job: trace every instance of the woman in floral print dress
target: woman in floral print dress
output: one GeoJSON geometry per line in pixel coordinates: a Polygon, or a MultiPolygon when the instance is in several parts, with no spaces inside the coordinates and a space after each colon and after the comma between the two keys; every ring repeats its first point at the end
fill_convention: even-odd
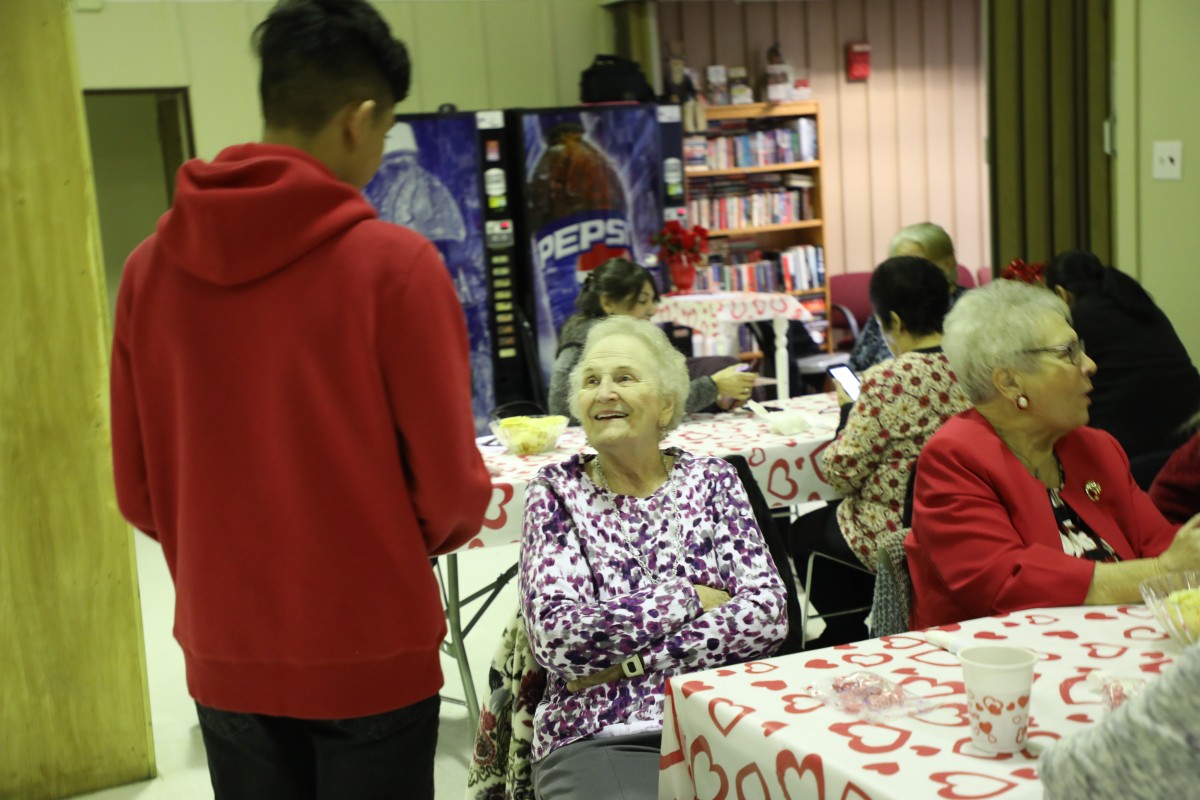
{"type": "MultiPolygon", "coordinates": [[[[971,406],[941,350],[942,324],[950,303],[944,271],[927,259],[915,256],[895,256],[881,263],[872,274],[869,292],[885,342],[894,357],[873,366],[862,375],[861,393],[854,403],[839,390],[844,420],[837,437],[822,453],[825,478],[845,499],[801,517],[791,528],[788,545],[801,575],[813,549],[875,572],[879,547],[891,547],[901,556],[905,529],[901,520],[910,474],[925,441],[951,416],[971,406]]],[[[813,602],[824,611],[870,604],[873,584],[871,576],[824,563],[814,579],[813,602]]],[[[866,637],[867,630],[859,621],[832,617],[820,643],[825,646],[866,637]]]]}
{"type": "Polygon", "coordinates": [[[581,421],[595,454],[544,467],[527,491],[520,562],[520,590],[524,619],[534,657],[547,671],[547,691],[535,714],[532,756],[535,792],[541,800],[656,797],[665,679],[674,675],[767,656],[786,635],[785,592],[733,467],[718,458],[695,457],[676,448],[660,449],[661,438],[681,420],[689,382],[684,360],[656,325],[615,315],[597,323],[570,378],[572,414],[581,421]]]}

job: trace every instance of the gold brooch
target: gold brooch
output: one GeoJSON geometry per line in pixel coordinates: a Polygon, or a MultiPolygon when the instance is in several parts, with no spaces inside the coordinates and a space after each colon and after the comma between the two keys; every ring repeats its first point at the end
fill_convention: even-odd
{"type": "Polygon", "coordinates": [[[1093,480],[1089,480],[1085,485],[1085,493],[1092,502],[1098,503],[1101,495],[1101,487],[1099,483],[1093,480]]]}

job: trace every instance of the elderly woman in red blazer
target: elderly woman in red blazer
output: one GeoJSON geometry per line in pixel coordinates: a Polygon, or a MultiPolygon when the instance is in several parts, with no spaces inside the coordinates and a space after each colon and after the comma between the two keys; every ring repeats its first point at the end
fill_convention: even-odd
{"type": "Polygon", "coordinates": [[[1072,328],[1068,307],[1046,289],[1012,281],[999,281],[965,295],[946,318],[943,348],[974,408],[949,419],[923,448],[916,474],[912,530],[905,542],[913,586],[912,628],[920,628],[1026,608],[1140,602],[1139,582],[1163,571],[1200,568],[1200,515],[1180,527],[1166,520],[1134,482],[1125,453],[1112,435],[1086,427],[1095,365],[1072,328]]]}

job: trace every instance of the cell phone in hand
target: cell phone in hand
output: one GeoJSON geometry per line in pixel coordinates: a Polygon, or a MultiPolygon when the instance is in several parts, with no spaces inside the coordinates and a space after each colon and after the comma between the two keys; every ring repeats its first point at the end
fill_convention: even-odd
{"type": "Polygon", "coordinates": [[[843,390],[852,401],[856,401],[861,391],[861,383],[857,375],[848,366],[842,365],[836,365],[828,368],[827,371],[829,375],[843,390]]]}

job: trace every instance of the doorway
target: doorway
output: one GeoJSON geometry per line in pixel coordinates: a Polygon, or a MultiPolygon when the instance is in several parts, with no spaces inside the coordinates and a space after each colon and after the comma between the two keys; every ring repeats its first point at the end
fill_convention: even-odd
{"type": "Polygon", "coordinates": [[[187,91],[184,87],[140,90],[85,91],[84,102],[96,189],[103,257],[108,293],[110,325],[124,262],[133,249],[154,230],[158,219],[169,207],[173,196],[176,170],[195,153],[187,91]]]}

